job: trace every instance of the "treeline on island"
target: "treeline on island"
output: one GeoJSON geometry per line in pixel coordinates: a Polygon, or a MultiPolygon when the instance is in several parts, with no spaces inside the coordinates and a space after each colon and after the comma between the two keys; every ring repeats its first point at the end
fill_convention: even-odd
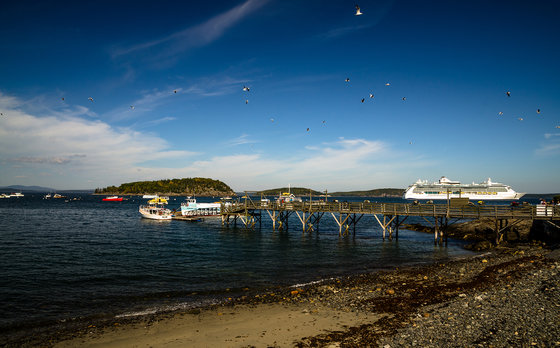
{"type": "Polygon", "coordinates": [[[329,193],[329,195],[336,196],[348,196],[371,197],[402,197],[405,191],[404,189],[394,188],[383,188],[381,189],[376,189],[364,191],[337,192],[329,193]]]}
{"type": "Polygon", "coordinates": [[[309,195],[311,191],[312,196],[317,196],[325,194],[324,193],[307,188],[295,187],[284,187],[282,188],[278,188],[265,190],[261,191],[257,191],[257,194],[261,194],[267,196],[277,196],[283,193],[291,193],[295,195],[302,196],[309,195]]]}
{"type": "Polygon", "coordinates": [[[173,195],[190,196],[211,196],[234,195],[233,191],[228,185],[221,181],[208,178],[183,178],[181,179],[169,179],[153,181],[141,181],[121,184],[120,186],[109,186],[105,188],[97,188],[94,192],[98,194],[131,195],[148,194],[173,195]]]}
{"type": "MultiPolygon", "coordinates": [[[[391,188],[383,188],[381,189],[376,189],[364,191],[335,192],[326,192],[330,196],[347,197],[351,196],[366,197],[401,197],[404,193],[405,189],[391,188]]],[[[289,188],[285,187],[284,188],[280,188],[258,191],[257,194],[261,194],[266,196],[277,195],[284,192],[290,192],[298,196],[305,196],[311,194],[315,196],[325,195],[325,192],[320,192],[308,188],[294,187],[289,188]]]]}

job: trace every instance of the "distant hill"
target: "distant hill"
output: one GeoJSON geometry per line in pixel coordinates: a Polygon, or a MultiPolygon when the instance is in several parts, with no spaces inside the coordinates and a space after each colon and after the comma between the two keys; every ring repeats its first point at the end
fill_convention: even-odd
{"type": "Polygon", "coordinates": [[[384,188],[380,189],[376,189],[364,191],[359,191],[337,192],[329,193],[329,195],[334,196],[348,196],[371,197],[401,197],[404,193],[406,189],[392,188],[384,188]]]}
{"type": "Polygon", "coordinates": [[[286,192],[290,192],[295,195],[302,196],[309,195],[311,190],[311,192],[312,196],[316,196],[323,195],[324,193],[307,188],[295,187],[285,187],[281,188],[270,189],[266,190],[260,191],[255,192],[260,195],[261,194],[267,196],[277,196],[281,193],[286,192]]]}
{"type": "Polygon", "coordinates": [[[55,190],[47,187],[35,186],[15,185],[11,185],[4,187],[0,187],[0,191],[5,191],[32,192],[46,192],[57,191],[55,190]]]}
{"type": "MultiPolygon", "coordinates": [[[[365,191],[334,192],[328,192],[328,196],[341,196],[346,197],[350,196],[373,197],[401,197],[405,191],[404,189],[390,188],[385,188],[381,189],[377,189],[365,191]]],[[[298,196],[305,196],[310,194],[310,190],[313,196],[317,196],[324,195],[324,192],[316,191],[308,188],[294,187],[289,188],[285,187],[279,188],[265,190],[255,192],[258,194],[262,194],[268,196],[275,196],[282,192],[290,192],[298,196]]]]}
{"type": "Polygon", "coordinates": [[[150,194],[171,195],[194,196],[212,196],[233,195],[235,194],[229,186],[221,181],[207,178],[184,178],[180,179],[169,179],[153,181],[141,181],[121,184],[119,187],[111,186],[104,188],[99,188],[95,190],[95,194],[113,194],[118,195],[129,194],[133,195],[150,194]]]}

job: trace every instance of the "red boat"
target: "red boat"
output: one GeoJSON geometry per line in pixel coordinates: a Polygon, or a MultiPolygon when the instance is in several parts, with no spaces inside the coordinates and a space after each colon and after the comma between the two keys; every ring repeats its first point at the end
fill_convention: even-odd
{"type": "Polygon", "coordinates": [[[115,196],[111,196],[109,197],[103,198],[102,201],[121,201],[124,199],[121,197],[115,196]]]}

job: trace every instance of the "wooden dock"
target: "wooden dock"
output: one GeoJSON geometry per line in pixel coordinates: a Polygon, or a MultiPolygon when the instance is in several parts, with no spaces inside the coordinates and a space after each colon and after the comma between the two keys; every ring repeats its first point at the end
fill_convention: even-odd
{"type": "Polygon", "coordinates": [[[302,225],[303,232],[311,232],[318,229],[320,220],[324,215],[331,216],[338,226],[340,236],[348,234],[351,228],[355,233],[356,224],[365,216],[373,216],[375,221],[379,224],[383,231],[383,238],[398,238],[399,227],[410,216],[420,217],[434,228],[434,240],[437,245],[447,241],[446,230],[447,226],[460,221],[487,218],[495,220],[496,244],[502,240],[504,232],[524,220],[543,220],[558,227],[560,223],[560,206],[544,205],[521,205],[517,206],[495,205],[473,205],[464,200],[451,200],[443,204],[411,203],[332,202],[318,201],[283,203],[246,200],[234,203],[222,204],[221,209],[222,225],[236,225],[239,219],[245,227],[252,228],[261,223],[262,214],[268,215],[272,221],[273,229],[287,229],[288,219],[293,213],[297,216],[302,225]]]}

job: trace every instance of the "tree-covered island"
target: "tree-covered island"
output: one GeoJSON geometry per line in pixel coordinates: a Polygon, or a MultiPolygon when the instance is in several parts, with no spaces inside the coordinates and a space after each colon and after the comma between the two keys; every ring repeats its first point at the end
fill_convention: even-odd
{"type": "Polygon", "coordinates": [[[208,178],[184,178],[180,179],[170,179],[151,181],[141,181],[121,184],[120,186],[109,186],[105,188],[97,188],[94,194],[129,195],[134,195],[153,194],[177,196],[220,196],[235,195],[233,191],[228,185],[221,181],[208,178]]]}

